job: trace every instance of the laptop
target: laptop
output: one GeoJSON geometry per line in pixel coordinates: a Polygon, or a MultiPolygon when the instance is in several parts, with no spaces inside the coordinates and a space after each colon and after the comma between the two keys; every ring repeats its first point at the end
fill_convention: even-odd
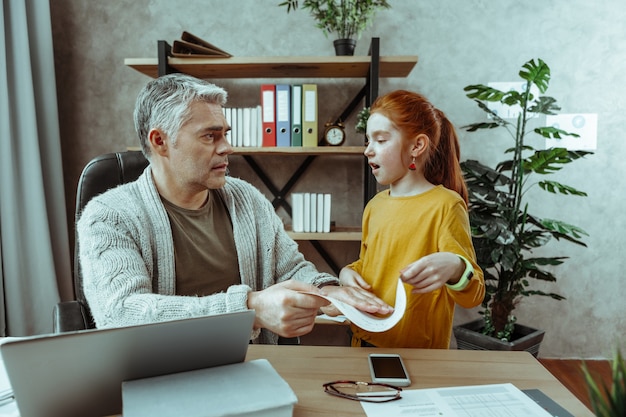
{"type": "Polygon", "coordinates": [[[122,413],[122,381],[137,379],[243,362],[246,355],[255,317],[254,310],[114,329],[91,330],[33,337],[6,342],[0,346],[7,373],[12,386],[21,417],[109,416],[122,413]]]}

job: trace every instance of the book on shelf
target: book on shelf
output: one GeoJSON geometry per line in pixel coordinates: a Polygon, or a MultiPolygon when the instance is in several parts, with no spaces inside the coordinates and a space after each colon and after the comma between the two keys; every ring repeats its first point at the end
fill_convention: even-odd
{"type": "Polygon", "coordinates": [[[229,142],[232,146],[239,147],[260,147],[262,139],[260,119],[261,106],[247,108],[223,108],[223,112],[227,122],[231,129],[228,135],[229,142]]]}
{"type": "Polygon", "coordinates": [[[298,233],[326,233],[330,232],[331,220],[331,194],[325,193],[292,193],[292,231],[298,233]]]}
{"type": "Polygon", "coordinates": [[[176,57],[211,58],[227,58],[232,56],[231,54],[221,49],[205,40],[186,31],[182,31],[181,39],[174,40],[172,47],[172,55],[176,57]]]}

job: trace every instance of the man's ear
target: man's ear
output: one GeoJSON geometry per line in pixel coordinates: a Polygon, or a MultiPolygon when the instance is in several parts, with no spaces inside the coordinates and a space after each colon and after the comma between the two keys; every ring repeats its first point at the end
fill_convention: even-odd
{"type": "Polygon", "coordinates": [[[151,129],[148,134],[148,140],[151,148],[154,153],[163,156],[167,155],[169,142],[166,136],[160,129],[151,129]]]}
{"type": "Polygon", "coordinates": [[[411,149],[411,156],[416,158],[423,154],[428,148],[430,144],[430,140],[426,134],[419,134],[415,139],[411,149]]]}

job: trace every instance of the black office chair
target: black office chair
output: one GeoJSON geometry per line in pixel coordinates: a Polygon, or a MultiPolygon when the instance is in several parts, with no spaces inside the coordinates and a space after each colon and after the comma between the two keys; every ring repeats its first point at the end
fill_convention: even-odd
{"type": "MultiPolygon", "coordinates": [[[[133,181],[138,178],[149,163],[140,151],[128,151],[100,155],[91,160],[84,168],[79,179],[76,203],[76,219],[77,219],[85,205],[95,196],[119,185],[133,181]]],[[[75,235],[73,286],[74,284],[75,300],[61,303],[55,305],[53,315],[53,327],[55,333],[82,330],[96,328],[84,295],[82,285],[82,276],[78,256],[79,240],[75,235]]]]}

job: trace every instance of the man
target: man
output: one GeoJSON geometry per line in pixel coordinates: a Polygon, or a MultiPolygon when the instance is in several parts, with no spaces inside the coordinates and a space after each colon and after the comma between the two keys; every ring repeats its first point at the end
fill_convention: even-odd
{"type": "Polygon", "coordinates": [[[255,188],[244,181],[226,176],[232,148],[227,140],[228,125],[222,112],[227,92],[214,85],[183,74],[172,74],[152,80],[138,95],[134,116],[142,151],[150,163],[138,180],[109,191],[93,199],[85,208],[77,224],[85,296],[98,327],[114,327],[254,309],[256,313],[255,326],[255,338],[261,343],[276,343],[278,336],[295,337],[311,332],[317,311],[328,304],[325,300],[301,291],[322,292],[370,313],[388,314],[392,308],[367,291],[352,287],[340,287],[335,277],[318,271],[300,254],[296,243],[288,237],[270,202],[255,188]]]}

